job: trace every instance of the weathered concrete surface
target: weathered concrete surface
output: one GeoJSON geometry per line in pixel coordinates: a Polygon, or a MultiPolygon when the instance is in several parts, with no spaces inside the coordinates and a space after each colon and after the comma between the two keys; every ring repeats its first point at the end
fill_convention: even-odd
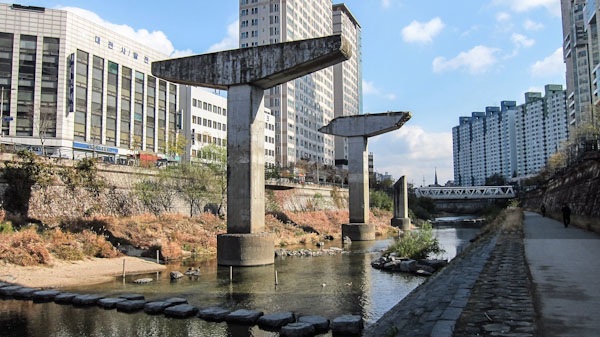
{"type": "Polygon", "coordinates": [[[258,233],[264,230],[264,97],[264,90],[254,86],[246,85],[231,87],[228,93],[228,107],[229,111],[227,135],[227,174],[227,202],[228,206],[227,229],[227,234],[250,233],[258,233]]]}
{"type": "Polygon", "coordinates": [[[411,221],[408,214],[408,197],[406,176],[402,176],[393,186],[394,190],[393,200],[393,204],[394,216],[391,220],[391,226],[398,227],[404,230],[410,230],[411,221]]]}
{"type": "Polygon", "coordinates": [[[530,212],[525,212],[525,252],[535,287],[535,295],[540,304],[541,328],[541,336],[597,336],[600,329],[600,321],[597,316],[600,311],[600,289],[598,281],[600,277],[600,236],[571,226],[565,229],[562,223],[530,212]]]}
{"type": "Polygon", "coordinates": [[[366,114],[358,115],[336,117],[327,125],[320,128],[319,132],[338,136],[349,137],[371,137],[399,129],[411,118],[411,112],[387,112],[385,113],[366,114]]]}
{"type": "MultiPolygon", "coordinates": [[[[368,149],[366,137],[350,137],[348,140],[348,164],[349,196],[349,219],[351,223],[369,223],[369,186],[368,163],[368,149]]],[[[355,238],[349,237],[353,240],[355,238]]]]}
{"type": "Polygon", "coordinates": [[[240,234],[221,234],[217,236],[217,250],[218,264],[230,266],[254,266],[265,265],[274,263],[274,235],[270,233],[264,233],[240,234]]]}
{"type": "Polygon", "coordinates": [[[264,90],[336,64],[349,59],[352,55],[351,48],[348,42],[340,35],[335,35],[318,38],[267,45],[192,56],[155,62],[152,63],[152,74],[163,79],[176,83],[222,89],[242,84],[251,84],[264,90]]]}
{"type": "Polygon", "coordinates": [[[353,241],[370,241],[375,240],[376,234],[376,229],[375,225],[371,224],[361,223],[350,223],[346,224],[342,224],[342,237],[349,237],[353,241]]]}

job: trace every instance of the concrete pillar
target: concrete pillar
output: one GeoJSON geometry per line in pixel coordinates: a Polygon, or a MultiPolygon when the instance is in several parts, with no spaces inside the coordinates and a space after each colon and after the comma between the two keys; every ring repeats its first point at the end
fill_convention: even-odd
{"type": "Polygon", "coordinates": [[[228,165],[227,172],[228,197],[227,233],[217,236],[217,251],[218,265],[248,266],[274,263],[274,238],[272,234],[264,233],[264,218],[265,214],[264,197],[264,89],[248,84],[229,87],[228,96],[227,161],[228,165]]]}
{"type": "Polygon", "coordinates": [[[350,223],[369,223],[369,186],[368,163],[368,154],[367,137],[348,137],[348,162],[349,198],[349,213],[350,223]]]}
{"type": "Polygon", "coordinates": [[[408,198],[406,177],[402,176],[394,185],[394,216],[391,220],[391,226],[402,228],[404,230],[410,230],[410,219],[408,215],[408,198]]]}

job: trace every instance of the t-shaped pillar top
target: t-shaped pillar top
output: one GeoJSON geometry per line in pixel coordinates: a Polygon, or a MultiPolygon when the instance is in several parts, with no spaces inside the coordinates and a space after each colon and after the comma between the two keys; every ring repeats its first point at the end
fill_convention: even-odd
{"type": "Polygon", "coordinates": [[[384,113],[368,114],[346,116],[338,117],[334,119],[327,125],[320,128],[319,132],[338,136],[349,137],[372,137],[398,129],[411,118],[411,112],[388,112],[384,113]]]}
{"type": "Polygon", "coordinates": [[[352,56],[350,45],[341,35],[333,35],[324,37],[248,48],[230,50],[161,61],[152,62],[152,75],[176,83],[220,89],[226,89],[232,86],[247,84],[267,89],[347,60],[352,56]]]}

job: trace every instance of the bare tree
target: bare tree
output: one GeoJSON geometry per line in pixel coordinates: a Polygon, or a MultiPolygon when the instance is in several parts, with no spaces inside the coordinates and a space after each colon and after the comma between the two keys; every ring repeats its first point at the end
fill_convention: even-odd
{"type": "Polygon", "coordinates": [[[37,129],[38,137],[40,140],[42,151],[42,156],[46,156],[45,143],[48,137],[52,137],[55,135],[56,121],[56,115],[51,112],[46,112],[42,110],[39,115],[39,120],[37,124],[37,129]]]}

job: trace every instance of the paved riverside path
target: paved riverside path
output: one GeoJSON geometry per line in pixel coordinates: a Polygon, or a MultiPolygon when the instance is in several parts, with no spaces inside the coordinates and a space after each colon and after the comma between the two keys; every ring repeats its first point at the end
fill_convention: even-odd
{"type": "Polygon", "coordinates": [[[600,336],[600,236],[571,226],[564,228],[563,224],[559,222],[532,212],[525,212],[525,252],[535,287],[535,294],[539,304],[541,336],[600,336]]]}

